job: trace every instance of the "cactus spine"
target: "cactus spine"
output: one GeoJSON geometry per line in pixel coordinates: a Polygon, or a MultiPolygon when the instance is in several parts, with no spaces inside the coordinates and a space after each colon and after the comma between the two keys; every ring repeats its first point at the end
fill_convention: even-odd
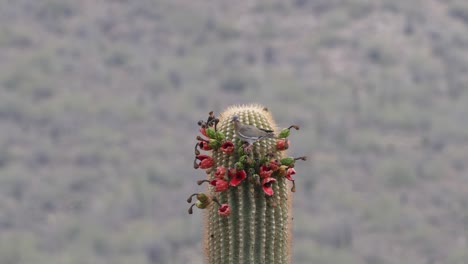
{"type": "MultiPolygon", "coordinates": [[[[258,105],[229,107],[218,119],[211,115],[207,122],[216,121],[214,127],[215,135],[211,129],[206,135],[211,139],[206,141],[212,148],[212,154],[211,159],[207,161],[202,157],[196,156],[202,162],[194,167],[204,166],[207,170],[207,180],[198,182],[210,182],[207,195],[220,206],[216,206],[214,202],[199,202],[195,205],[200,208],[207,208],[205,219],[206,228],[204,242],[207,264],[259,264],[263,263],[274,264],[285,264],[290,263],[291,221],[291,193],[288,181],[295,172],[293,168],[295,159],[290,157],[285,158],[283,150],[287,148],[289,142],[286,138],[289,134],[289,129],[281,131],[279,138],[263,138],[254,142],[250,149],[246,148],[236,134],[232,120],[236,115],[242,124],[251,125],[259,128],[277,131],[275,123],[267,109],[258,105]],[[234,147],[232,151],[225,148],[225,142],[234,147]],[[278,144],[279,139],[286,143],[286,147],[278,144]],[[286,131],[287,136],[280,136],[286,131]]],[[[196,148],[194,153],[199,154],[196,148]]]]}

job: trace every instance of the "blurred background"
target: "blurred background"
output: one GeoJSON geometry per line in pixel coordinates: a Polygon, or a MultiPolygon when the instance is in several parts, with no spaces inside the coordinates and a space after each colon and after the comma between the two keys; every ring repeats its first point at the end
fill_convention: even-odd
{"type": "Polygon", "coordinates": [[[231,104],[261,103],[270,109],[280,127],[298,123],[302,130],[292,133],[289,153],[294,156],[306,154],[311,160],[297,167],[297,191],[294,197],[293,264],[336,264],[468,264],[468,2],[464,0],[292,0],[251,1],[127,0],[0,0],[0,264],[160,264],[202,263],[202,210],[188,216],[186,199],[189,194],[202,190],[194,181],[204,177],[203,172],[192,168],[193,148],[198,131],[197,120],[205,118],[211,109],[218,113],[231,104]]]}

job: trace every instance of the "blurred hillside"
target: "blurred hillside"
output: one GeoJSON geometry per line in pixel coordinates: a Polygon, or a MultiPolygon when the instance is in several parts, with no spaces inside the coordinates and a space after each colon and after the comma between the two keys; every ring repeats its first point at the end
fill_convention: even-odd
{"type": "Polygon", "coordinates": [[[202,212],[187,215],[186,196],[201,189],[194,182],[205,175],[192,169],[192,156],[198,120],[212,110],[218,113],[230,104],[256,102],[266,105],[282,127],[297,123],[302,129],[292,135],[291,155],[309,154],[311,162],[298,166],[297,189],[294,200],[294,225],[293,264],[337,264],[464,264],[468,262],[468,2],[464,0],[350,0],[239,1],[87,0],[0,0],[0,264],[159,264],[202,263],[202,212]]]}

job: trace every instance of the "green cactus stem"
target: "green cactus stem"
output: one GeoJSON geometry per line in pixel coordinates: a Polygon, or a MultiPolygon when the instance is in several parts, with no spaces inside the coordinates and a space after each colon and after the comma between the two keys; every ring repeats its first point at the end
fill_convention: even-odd
{"type": "Polygon", "coordinates": [[[212,155],[208,158],[195,147],[195,168],[206,169],[208,179],[198,181],[198,184],[209,183],[206,196],[198,194],[198,201],[190,207],[189,213],[194,205],[201,209],[206,208],[204,244],[207,264],[260,264],[264,263],[273,264],[286,264],[291,262],[291,190],[292,175],[296,173],[294,169],[294,163],[298,158],[286,157],[284,151],[290,144],[285,139],[290,133],[283,130],[280,137],[259,139],[253,143],[250,151],[245,151],[244,144],[236,135],[232,119],[236,115],[241,123],[280,133],[267,109],[258,105],[232,106],[221,114],[218,120],[211,111],[207,122],[199,121],[200,131],[209,139],[202,139],[198,137],[199,142],[211,141],[212,155]]]}

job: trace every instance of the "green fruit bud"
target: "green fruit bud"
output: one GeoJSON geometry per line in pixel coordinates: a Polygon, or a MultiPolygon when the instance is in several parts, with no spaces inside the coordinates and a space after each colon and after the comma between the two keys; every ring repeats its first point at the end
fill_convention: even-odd
{"type": "Polygon", "coordinates": [[[240,146],[238,149],[238,155],[241,156],[245,155],[245,152],[243,146],[240,146]]]}
{"type": "Polygon", "coordinates": [[[280,161],[281,164],[284,165],[289,166],[295,163],[295,159],[292,157],[285,157],[287,158],[282,158],[280,161]]]}
{"type": "Polygon", "coordinates": [[[239,158],[239,162],[244,163],[247,161],[247,157],[248,156],[244,155],[239,158]]]}
{"type": "Polygon", "coordinates": [[[209,204],[210,203],[204,203],[199,200],[195,203],[195,206],[201,209],[205,209],[209,204]]]}
{"type": "Polygon", "coordinates": [[[225,140],[225,135],[221,132],[217,131],[215,134],[215,139],[219,140],[217,141],[221,141],[225,140]]]}
{"type": "Polygon", "coordinates": [[[260,159],[259,163],[260,165],[267,164],[265,163],[269,162],[270,159],[268,157],[264,156],[260,159]]]}
{"type": "Polygon", "coordinates": [[[243,170],[244,169],[244,165],[240,162],[236,162],[235,165],[236,170],[243,170]]]}
{"type": "Polygon", "coordinates": [[[207,129],[206,127],[206,133],[209,138],[215,139],[216,137],[216,132],[212,127],[208,127],[207,129]]]}
{"type": "Polygon", "coordinates": [[[260,176],[257,174],[253,174],[252,178],[254,181],[256,185],[261,185],[260,176]]]}
{"type": "Polygon", "coordinates": [[[288,128],[283,129],[280,133],[279,132],[278,138],[286,138],[288,137],[290,133],[290,129],[288,128]]]}
{"type": "Polygon", "coordinates": [[[204,202],[209,202],[210,199],[209,196],[208,196],[204,193],[198,193],[197,195],[197,199],[200,201],[206,203],[204,202]]]}
{"type": "Polygon", "coordinates": [[[215,139],[210,139],[208,144],[209,146],[210,147],[214,149],[218,149],[221,145],[221,142],[215,139]]]}

